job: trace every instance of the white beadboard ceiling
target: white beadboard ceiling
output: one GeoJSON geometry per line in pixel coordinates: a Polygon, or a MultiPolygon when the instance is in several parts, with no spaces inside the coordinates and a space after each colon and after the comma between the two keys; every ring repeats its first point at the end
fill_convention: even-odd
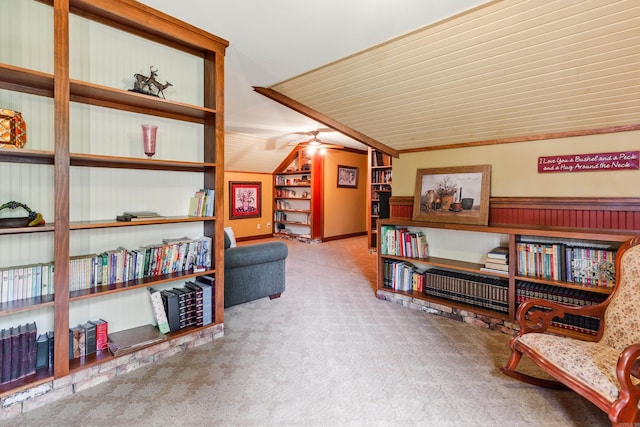
{"type": "MultiPolygon", "coordinates": [[[[252,91],[253,86],[273,89],[398,151],[582,131],[640,124],[640,2],[636,0],[447,0],[348,0],[332,0],[296,2],[285,0],[232,2],[141,0],[147,4],[231,41],[226,60],[225,170],[272,172],[291,149],[291,143],[303,140],[298,133],[324,126],[252,91]]],[[[337,133],[321,133],[319,138],[352,147],[367,148],[337,133]]]]}
{"type": "Polygon", "coordinates": [[[496,2],[396,39],[273,86],[272,88],[353,128],[397,150],[406,150],[446,145],[640,124],[640,2],[602,0],[548,1],[506,0],[496,2]]]}

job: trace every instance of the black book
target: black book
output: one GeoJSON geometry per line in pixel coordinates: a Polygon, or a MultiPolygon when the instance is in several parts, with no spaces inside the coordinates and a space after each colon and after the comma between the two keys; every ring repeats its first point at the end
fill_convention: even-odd
{"type": "Polygon", "coordinates": [[[197,286],[202,289],[202,297],[203,325],[207,325],[213,322],[213,318],[212,291],[213,289],[211,285],[196,280],[195,282],[188,282],[187,285],[197,286]]]}
{"type": "Polygon", "coordinates": [[[0,332],[0,347],[2,347],[2,354],[0,376],[0,383],[5,383],[11,380],[10,374],[11,358],[11,348],[10,329],[3,329],[0,332]]]}
{"type": "Polygon", "coordinates": [[[26,343],[25,360],[26,358],[23,375],[29,375],[35,373],[36,360],[37,352],[37,330],[35,322],[31,322],[26,325],[26,343]]]}
{"type": "Polygon", "coordinates": [[[185,288],[192,290],[195,294],[196,319],[196,326],[204,326],[204,315],[203,292],[203,288],[193,282],[185,282],[185,288]]]}
{"type": "Polygon", "coordinates": [[[171,333],[180,329],[180,315],[178,297],[179,296],[169,290],[162,290],[161,294],[171,333]]]}
{"type": "Polygon", "coordinates": [[[189,310],[187,305],[188,301],[188,297],[186,292],[176,288],[169,290],[174,293],[178,296],[179,311],[179,315],[180,329],[184,328],[189,326],[190,316],[189,310]]]}
{"type": "Polygon", "coordinates": [[[54,331],[50,331],[47,333],[48,341],[48,355],[49,359],[48,362],[50,367],[54,367],[54,331]]]}
{"type": "Polygon", "coordinates": [[[85,351],[87,356],[96,353],[97,348],[96,343],[96,323],[88,322],[82,325],[85,331],[85,351]]]}
{"type": "Polygon", "coordinates": [[[45,334],[41,334],[37,337],[36,346],[37,347],[36,354],[36,362],[35,367],[36,369],[47,368],[49,367],[49,342],[48,333],[43,333],[45,334]]]}
{"type": "Polygon", "coordinates": [[[20,360],[20,333],[18,327],[10,327],[11,352],[10,375],[10,380],[18,379],[20,360]]]}

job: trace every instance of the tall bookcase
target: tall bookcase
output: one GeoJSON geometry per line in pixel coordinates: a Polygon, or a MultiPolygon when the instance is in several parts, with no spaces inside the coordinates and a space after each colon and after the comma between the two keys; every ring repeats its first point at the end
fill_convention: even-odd
{"type": "Polygon", "coordinates": [[[391,196],[392,184],[392,157],[376,149],[368,148],[368,159],[369,169],[367,187],[368,187],[367,202],[367,219],[366,224],[368,240],[368,246],[371,251],[377,248],[377,221],[380,217],[381,211],[383,219],[389,215],[389,197],[391,196]]]}
{"type": "MultiPolygon", "coordinates": [[[[0,303],[0,328],[35,320],[40,331],[55,330],[54,367],[0,386],[0,396],[65,376],[73,371],[114,359],[107,351],[69,361],[68,326],[103,316],[110,324],[110,331],[130,328],[153,321],[146,287],[172,287],[198,275],[216,275],[214,322],[210,327],[224,323],[223,224],[215,215],[223,210],[223,96],[224,54],[229,42],[132,0],[44,0],[37,2],[10,0],[8,7],[15,9],[42,38],[52,55],[37,67],[3,58],[0,62],[0,106],[24,112],[29,139],[26,149],[0,149],[2,196],[22,201],[43,214],[47,222],[44,226],[0,229],[0,247],[4,256],[0,269],[22,264],[54,261],[55,294],[0,303]],[[192,270],[70,292],[70,257],[122,246],[151,244],[187,234],[192,237],[205,236],[212,240],[211,269],[196,273],[192,270]],[[132,92],[133,74],[148,71],[150,65],[160,72],[158,80],[169,77],[175,90],[165,90],[168,100],[132,92]],[[186,217],[189,198],[200,188],[216,189],[214,217],[186,217]],[[142,151],[141,123],[160,123],[156,157],[147,160],[142,151]],[[115,221],[115,216],[125,210],[158,210],[164,218],[132,223],[115,221]]],[[[15,40],[15,33],[11,39],[13,54],[1,57],[24,58],[19,52],[39,44],[39,40],[15,40]]],[[[200,328],[191,328],[170,334],[170,338],[195,332],[200,328]]]]}
{"type": "Polygon", "coordinates": [[[322,156],[309,156],[305,149],[296,147],[277,169],[274,175],[274,193],[273,197],[274,227],[274,235],[292,237],[308,241],[322,239],[322,156]]]}

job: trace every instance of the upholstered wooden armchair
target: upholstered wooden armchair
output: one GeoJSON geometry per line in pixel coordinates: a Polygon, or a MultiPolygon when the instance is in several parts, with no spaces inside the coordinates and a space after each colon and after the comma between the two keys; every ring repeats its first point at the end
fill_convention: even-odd
{"type": "Polygon", "coordinates": [[[503,372],[511,377],[536,385],[556,388],[566,386],[585,397],[607,413],[613,426],[640,422],[639,408],[640,390],[640,236],[624,243],[618,251],[616,259],[616,285],[612,294],[601,304],[583,307],[571,307],[539,299],[528,301],[519,306],[516,317],[521,329],[510,342],[511,356],[503,372]],[[586,315],[600,318],[600,327],[593,342],[544,333],[554,317],[562,317],[566,314],[586,315]],[[523,353],[558,381],[541,379],[515,371],[523,353]]]}

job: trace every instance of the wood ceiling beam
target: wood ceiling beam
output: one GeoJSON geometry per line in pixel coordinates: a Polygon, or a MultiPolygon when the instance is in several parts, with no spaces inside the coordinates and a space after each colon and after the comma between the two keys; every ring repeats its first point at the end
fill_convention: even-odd
{"type": "Polygon", "coordinates": [[[279,92],[269,88],[259,87],[254,86],[253,89],[260,94],[281,104],[293,110],[325,125],[351,138],[360,142],[369,147],[373,148],[398,159],[399,155],[398,151],[374,139],[367,136],[356,130],[309,107],[294,100],[279,92]]]}

